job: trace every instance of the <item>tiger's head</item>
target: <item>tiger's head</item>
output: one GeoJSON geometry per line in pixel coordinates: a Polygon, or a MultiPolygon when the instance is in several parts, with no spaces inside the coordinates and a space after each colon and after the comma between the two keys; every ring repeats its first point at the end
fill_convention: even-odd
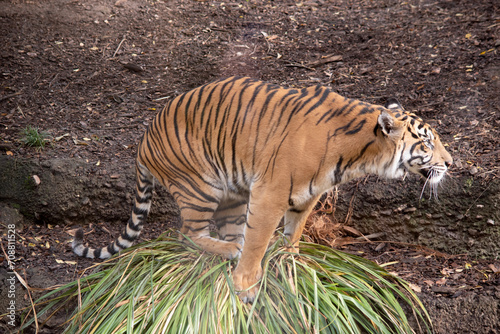
{"type": "Polygon", "coordinates": [[[430,184],[431,192],[436,196],[437,184],[442,180],[453,160],[451,156],[446,150],[437,133],[431,126],[415,115],[404,110],[396,100],[389,100],[384,107],[391,112],[382,111],[378,118],[378,124],[383,135],[396,142],[399,161],[395,162],[395,175],[403,174],[407,171],[422,175],[426,180],[426,184],[430,184]]]}

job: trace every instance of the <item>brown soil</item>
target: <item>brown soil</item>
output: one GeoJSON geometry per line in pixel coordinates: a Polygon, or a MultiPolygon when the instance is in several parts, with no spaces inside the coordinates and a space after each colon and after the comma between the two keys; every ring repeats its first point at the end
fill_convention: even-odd
{"type": "MultiPolygon", "coordinates": [[[[134,153],[138,141],[151,119],[169,98],[212,80],[232,75],[246,75],[283,85],[300,87],[320,83],[344,95],[374,103],[383,103],[387,97],[397,97],[405,107],[435,126],[456,161],[440,193],[440,201],[418,201],[422,185],[416,176],[400,182],[385,182],[372,177],[341,187],[333,214],[320,209],[318,216],[324,220],[309,228],[309,237],[355,252],[381,263],[396,262],[387,267],[412,283],[432,316],[437,333],[500,333],[500,164],[500,97],[500,15],[498,2],[491,0],[438,1],[348,0],[213,2],[179,0],[165,1],[114,0],[62,1],[0,0],[0,217],[3,234],[8,221],[17,224],[16,268],[31,287],[45,287],[73,280],[91,261],[74,257],[68,245],[69,233],[78,224],[85,225],[94,245],[105,244],[117,235],[129,212],[134,153]],[[50,144],[42,151],[22,145],[20,131],[30,124],[50,134],[50,144]],[[377,241],[340,245],[359,236],[359,231],[365,234],[385,232],[377,241]],[[40,176],[40,186],[34,183],[32,175],[40,176]]],[[[176,208],[169,205],[168,194],[158,188],[157,201],[142,240],[157,237],[162,230],[177,223],[176,208]]],[[[0,314],[5,311],[7,262],[0,254],[0,314]]],[[[16,305],[29,305],[29,294],[17,283],[16,305]]],[[[51,334],[61,331],[50,324],[43,331],[51,334]]],[[[13,329],[4,323],[0,323],[0,332],[13,329]]]]}

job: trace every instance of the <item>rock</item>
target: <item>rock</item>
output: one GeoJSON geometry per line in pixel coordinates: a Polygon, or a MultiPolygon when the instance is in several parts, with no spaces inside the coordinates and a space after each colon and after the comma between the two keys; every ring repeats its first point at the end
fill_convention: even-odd
{"type": "Polygon", "coordinates": [[[15,225],[16,229],[20,229],[24,223],[24,219],[23,215],[19,212],[19,210],[6,203],[1,203],[0,201],[0,221],[6,226],[11,225],[15,225]]]}
{"type": "Polygon", "coordinates": [[[391,216],[392,214],[392,210],[389,209],[387,210],[380,211],[380,214],[386,216],[391,216]]]}
{"type": "Polygon", "coordinates": [[[414,207],[410,207],[405,209],[402,211],[405,213],[412,213],[416,211],[417,209],[414,207]]]}

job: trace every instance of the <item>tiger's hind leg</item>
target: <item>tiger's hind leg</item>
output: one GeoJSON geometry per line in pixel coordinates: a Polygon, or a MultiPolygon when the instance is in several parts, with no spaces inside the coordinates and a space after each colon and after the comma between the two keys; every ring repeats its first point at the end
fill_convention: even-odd
{"type": "Polygon", "coordinates": [[[196,184],[192,181],[186,185],[174,184],[170,187],[170,191],[173,195],[180,209],[182,222],[182,226],[180,230],[181,238],[187,237],[204,250],[208,252],[221,255],[229,259],[238,258],[241,252],[242,247],[239,243],[231,241],[220,240],[210,236],[210,224],[219,205],[219,198],[221,197],[217,190],[207,186],[203,188],[198,187],[198,184],[203,184],[203,181],[196,184]],[[196,187],[190,186],[195,184],[196,187]]]}
{"type": "Polygon", "coordinates": [[[245,239],[245,232],[247,220],[247,200],[243,199],[234,199],[221,202],[214,215],[215,223],[218,229],[219,240],[223,240],[238,243],[243,247],[245,239]]]}

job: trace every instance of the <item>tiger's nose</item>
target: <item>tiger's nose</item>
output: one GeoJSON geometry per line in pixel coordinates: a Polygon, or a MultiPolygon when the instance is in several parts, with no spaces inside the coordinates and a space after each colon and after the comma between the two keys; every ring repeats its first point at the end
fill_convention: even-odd
{"type": "Polygon", "coordinates": [[[452,165],[452,161],[450,160],[444,162],[447,168],[448,168],[452,165]]]}

